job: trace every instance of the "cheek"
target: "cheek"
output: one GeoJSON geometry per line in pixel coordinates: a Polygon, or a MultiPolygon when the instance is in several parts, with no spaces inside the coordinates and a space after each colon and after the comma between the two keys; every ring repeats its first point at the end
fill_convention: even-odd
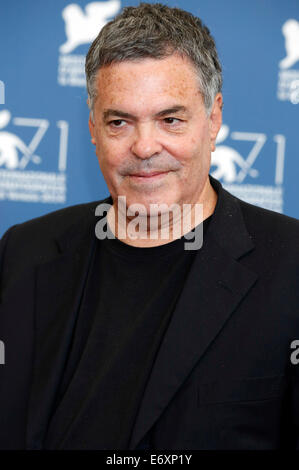
{"type": "Polygon", "coordinates": [[[180,150],[180,160],[182,164],[182,170],[180,174],[180,183],[190,190],[192,193],[194,186],[198,185],[199,181],[203,178],[208,174],[210,165],[209,148],[206,139],[200,139],[197,137],[192,137],[180,150]]]}
{"type": "Polygon", "coordinates": [[[127,181],[123,175],[121,169],[123,169],[124,163],[127,159],[127,154],[121,152],[119,146],[111,145],[111,141],[108,145],[102,145],[102,154],[98,158],[100,165],[101,170],[110,192],[112,195],[116,195],[118,192],[120,187],[122,187],[127,181]]]}
{"type": "Polygon", "coordinates": [[[174,149],[173,155],[179,160],[182,165],[182,169],[184,173],[189,174],[197,167],[199,166],[202,159],[203,149],[199,142],[199,140],[194,137],[194,138],[186,140],[185,142],[181,144],[179,149],[177,145],[174,149]]]}
{"type": "Polygon", "coordinates": [[[105,168],[105,170],[111,174],[115,171],[122,160],[121,146],[116,142],[111,141],[111,139],[108,139],[103,136],[98,136],[96,150],[97,156],[101,167],[105,168]]]}

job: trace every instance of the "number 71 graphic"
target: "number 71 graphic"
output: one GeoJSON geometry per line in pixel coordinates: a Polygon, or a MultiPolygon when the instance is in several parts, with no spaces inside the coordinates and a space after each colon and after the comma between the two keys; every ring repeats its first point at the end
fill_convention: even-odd
{"type": "MultiPolygon", "coordinates": [[[[245,161],[247,170],[251,168],[259,154],[267,139],[266,134],[260,133],[238,132],[232,132],[230,137],[234,140],[238,141],[250,141],[255,142],[245,161]]],[[[286,139],[284,135],[278,134],[272,138],[277,145],[276,150],[276,156],[275,179],[275,184],[279,185],[283,183],[283,179],[285,152],[285,145],[286,139]]],[[[247,175],[246,171],[243,167],[238,174],[236,181],[237,183],[241,183],[247,175]]]]}
{"type": "MultiPolygon", "coordinates": [[[[36,127],[37,129],[31,141],[27,147],[28,151],[24,154],[19,163],[19,168],[23,169],[27,166],[28,162],[32,159],[36,163],[40,163],[40,157],[34,154],[45,134],[50,124],[48,120],[44,119],[38,119],[17,117],[13,119],[13,124],[17,126],[36,127]]],[[[63,120],[59,120],[56,124],[60,131],[59,145],[58,166],[58,170],[62,172],[66,171],[67,161],[67,155],[68,135],[69,123],[63,120]]]]}

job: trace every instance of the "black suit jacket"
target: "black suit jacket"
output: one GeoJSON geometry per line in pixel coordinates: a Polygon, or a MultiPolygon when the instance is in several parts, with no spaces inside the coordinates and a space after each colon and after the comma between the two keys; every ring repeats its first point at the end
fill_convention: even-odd
{"type": "MultiPolygon", "coordinates": [[[[209,178],[218,193],[217,205],[202,246],[198,251],[157,356],[133,427],[129,449],[140,448],[150,432],[152,448],[157,449],[260,449],[299,448],[299,366],[291,362],[291,342],[299,337],[299,221],[243,202],[225,191],[217,180],[209,178]]],[[[50,428],[56,391],[62,377],[95,234],[95,208],[102,200],[63,209],[12,227],[3,236],[0,246],[1,263],[0,338],[5,343],[5,364],[0,366],[0,449],[72,448],[72,434],[76,425],[71,417],[57,432],[50,428]]],[[[82,448],[88,448],[88,443],[82,443],[82,448]]]]}

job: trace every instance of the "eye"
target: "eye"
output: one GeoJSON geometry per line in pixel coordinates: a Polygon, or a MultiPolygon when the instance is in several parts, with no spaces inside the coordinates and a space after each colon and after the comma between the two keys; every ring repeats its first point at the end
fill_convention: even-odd
{"type": "Polygon", "coordinates": [[[166,123],[167,124],[174,124],[176,123],[172,121],[177,121],[177,123],[181,121],[180,119],[172,117],[166,117],[168,118],[164,118],[164,120],[166,123]]]}
{"type": "Polygon", "coordinates": [[[124,126],[118,125],[123,122],[124,124],[125,122],[126,121],[119,119],[115,120],[113,120],[107,123],[110,125],[112,125],[112,127],[114,127],[119,128],[124,126]]]}

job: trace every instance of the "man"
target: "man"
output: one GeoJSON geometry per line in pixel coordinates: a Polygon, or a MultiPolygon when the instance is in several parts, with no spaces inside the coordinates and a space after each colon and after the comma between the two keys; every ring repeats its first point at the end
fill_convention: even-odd
{"type": "Polygon", "coordinates": [[[262,449],[299,448],[299,377],[295,349],[299,338],[298,283],[299,249],[299,223],[295,219],[245,203],[226,192],[218,181],[209,176],[210,159],[221,124],[221,69],[213,39],[199,19],[182,10],[158,4],[141,4],[137,7],[129,7],[103,28],[87,54],[86,67],[91,139],[110,193],[106,200],[70,207],[8,229],[1,242],[0,337],[5,346],[5,364],[1,366],[0,407],[1,411],[0,448],[53,449],[262,449]],[[193,249],[185,249],[186,240],[195,239],[199,227],[203,230],[203,242],[193,249]],[[190,225],[170,211],[172,206],[187,209],[190,225]],[[136,205],[140,208],[140,231],[133,225],[136,205]],[[203,208],[202,219],[198,216],[197,207],[203,208]],[[169,229],[167,237],[161,237],[164,228],[169,229]],[[156,205],[164,204],[160,213],[156,205]],[[166,225],[163,216],[169,214],[166,225]]]}

